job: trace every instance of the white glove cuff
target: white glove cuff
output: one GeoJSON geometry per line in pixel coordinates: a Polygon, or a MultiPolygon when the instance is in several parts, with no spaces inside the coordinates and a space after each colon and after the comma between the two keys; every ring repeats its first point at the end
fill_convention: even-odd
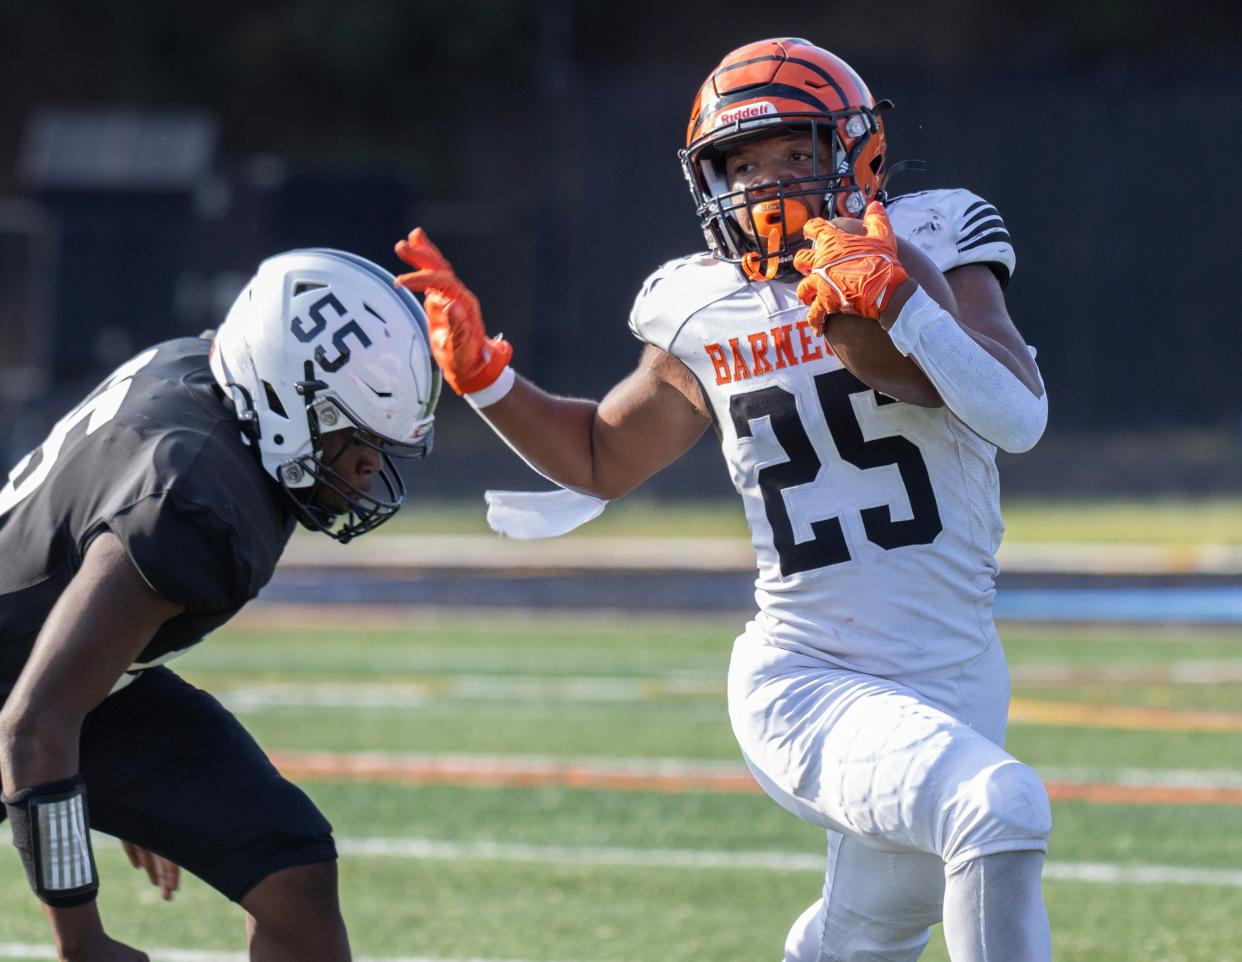
{"type": "Polygon", "coordinates": [[[464,395],[465,399],[476,411],[487,407],[496,403],[505,397],[513,387],[515,382],[515,373],[511,366],[506,366],[492,384],[482,390],[464,395]]]}

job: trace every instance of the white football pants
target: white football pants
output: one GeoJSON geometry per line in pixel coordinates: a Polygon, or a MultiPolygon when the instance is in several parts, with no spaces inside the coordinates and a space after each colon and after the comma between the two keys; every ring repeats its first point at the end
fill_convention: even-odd
{"type": "Polygon", "coordinates": [[[811,906],[790,931],[787,962],[908,962],[918,958],[942,912],[946,875],[983,856],[1007,852],[1045,852],[1052,821],[1046,792],[1037,775],[1002,749],[1009,695],[1008,671],[999,642],[963,665],[933,673],[884,678],[833,668],[819,658],[772,647],[753,623],[734,644],[728,687],[730,719],[745,761],[763,789],[790,812],[829,831],[828,860],[823,899],[811,906]]]}

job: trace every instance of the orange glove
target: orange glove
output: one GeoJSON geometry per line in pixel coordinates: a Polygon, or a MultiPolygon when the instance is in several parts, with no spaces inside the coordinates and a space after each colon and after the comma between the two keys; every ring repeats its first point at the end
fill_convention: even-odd
{"type": "Polygon", "coordinates": [[[803,235],[814,242],[814,248],[799,250],[794,259],[794,267],[806,276],[799,284],[796,295],[809,307],[808,320],[816,332],[821,334],[828,315],[834,313],[850,313],[878,320],[889,297],[909,277],[897,258],[896,240],[883,205],[873,200],[867,207],[864,218],[866,234],[855,234],[839,229],[821,218],[814,218],[803,225],[803,235]]]}
{"type": "Polygon", "coordinates": [[[512,354],[512,345],[500,336],[488,338],[483,324],[479,302],[455,275],[450,264],[421,228],[416,228],[395,246],[396,254],[405,262],[418,270],[395,277],[395,283],[415,292],[424,293],[423,304],[427,314],[432,352],[448,384],[459,395],[481,391],[494,383],[508,364],[512,354]]]}

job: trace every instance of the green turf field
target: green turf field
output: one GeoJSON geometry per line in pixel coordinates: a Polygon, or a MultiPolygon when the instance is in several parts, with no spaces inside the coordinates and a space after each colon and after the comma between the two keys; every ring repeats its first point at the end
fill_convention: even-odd
{"type": "MultiPolygon", "coordinates": [[[[342,847],[343,899],[357,955],[380,959],[666,962],[775,962],[791,920],[818,895],[822,836],[752,790],[710,790],[701,784],[571,787],[554,778],[476,784],[459,777],[418,775],[409,765],[460,753],[469,772],[559,763],[626,771],[736,771],[737,758],[723,709],[723,676],[735,622],[722,619],[634,618],[625,623],[560,615],[408,616],[373,624],[325,613],[291,614],[280,631],[252,619],[219,633],[180,662],[184,675],[230,702],[267,749],[295,759],[306,753],[390,752],[396,775],[349,782],[338,775],[299,779],[333,821],[342,847]]],[[[1121,798],[1057,801],[1046,891],[1059,962],[1224,962],[1242,959],[1242,633],[1217,630],[1012,627],[1005,631],[1020,704],[1092,705],[1086,720],[1013,725],[1009,746],[1055,785],[1121,786],[1121,798]],[[1150,726],[1110,727],[1108,710],[1154,709],[1150,726]],[[1178,802],[1141,796],[1151,785],[1189,790],[1178,802]],[[1186,713],[1212,710],[1206,730],[1186,713]],[[1192,797],[1204,789],[1225,791],[1227,798],[1192,797]]],[[[118,848],[101,840],[102,908],[114,934],[141,947],[200,951],[173,956],[182,962],[216,962],[244,948],[239,911],[192,879],[168,906],[127,866],[118,848]]],[[[22,952],[21,943],[47,944],[46,928],[10,846],[0,846],[0,959],[49,958],[22,952]]],[[[946,959],[938,931],[925,959],[946,959]]]]}

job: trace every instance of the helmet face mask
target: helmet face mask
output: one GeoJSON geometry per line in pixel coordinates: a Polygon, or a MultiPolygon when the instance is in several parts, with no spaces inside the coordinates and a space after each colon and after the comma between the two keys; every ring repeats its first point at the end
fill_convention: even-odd
{"type": "Polygon", "coordinates": [[[391,517],[404,501],[405,487],[393,459],[423,459],[432,450],[434,413],[440,390],[440,373],[431,358],[425,316],[415,297],[393,285],[392,274],[356,255],[325,249],[307,249],[280,254],[263,262],[217,332],[210,363],[218,384],[231,396],[246,434],[257,449],[264,470],[286,491],[296,517],[305,526],[343,542],[371,530],[391,517]],[[364,475],[343,463],[341,455],[358,445],[373,449],[377,469],[364,475]]]}
{"type": "Polygon", "coordinates": [[[404,503],[406,487],[393,459],[422,460],[431,451],[433,431],[428,431],[418,442],[407,444],[392,442],[357,426],[353,418],[340,410],[333,401],[313,402],[316,383],[308,382],[307,393],[312,396],[306,407],[311,444],[309,452],[280,464],[277,480],[289,496],[296,517],[308,529],[321,531],[341,543],[374,529],[392,517],[404,503]],[[365,490],[338,467],[344,456],[357,446],[374,450],[379,469],[365,478],[368,483],[365,490]]]}
{"type": "Polygon", "coordinates": [[[730,53],[707,79],[695,100],[684,149],[678,153],[710,251],[718,258],[740,264],[753,280],[757,262],[767,261],[767,279],[789,266],[794,252],[803,245],[800,214],[797,223],[788,222],[789,201],[797,201],[814,216],[860,216],[870,200],[883,199],[884,133],[879,113],[887,104],[877,105],[862,80],[844,61],[804,40],[786,38],[753,43],[730,53]],[[734,188],[724,173],[727,153],[753,138],[808,134],[811,143],[827,151],[827,164],[816,148],[812,175],[734,188]],[[768,217],[765,231],[754,230],[752,212],[762,200],[774,200],[779,218],[768,217]]]}

